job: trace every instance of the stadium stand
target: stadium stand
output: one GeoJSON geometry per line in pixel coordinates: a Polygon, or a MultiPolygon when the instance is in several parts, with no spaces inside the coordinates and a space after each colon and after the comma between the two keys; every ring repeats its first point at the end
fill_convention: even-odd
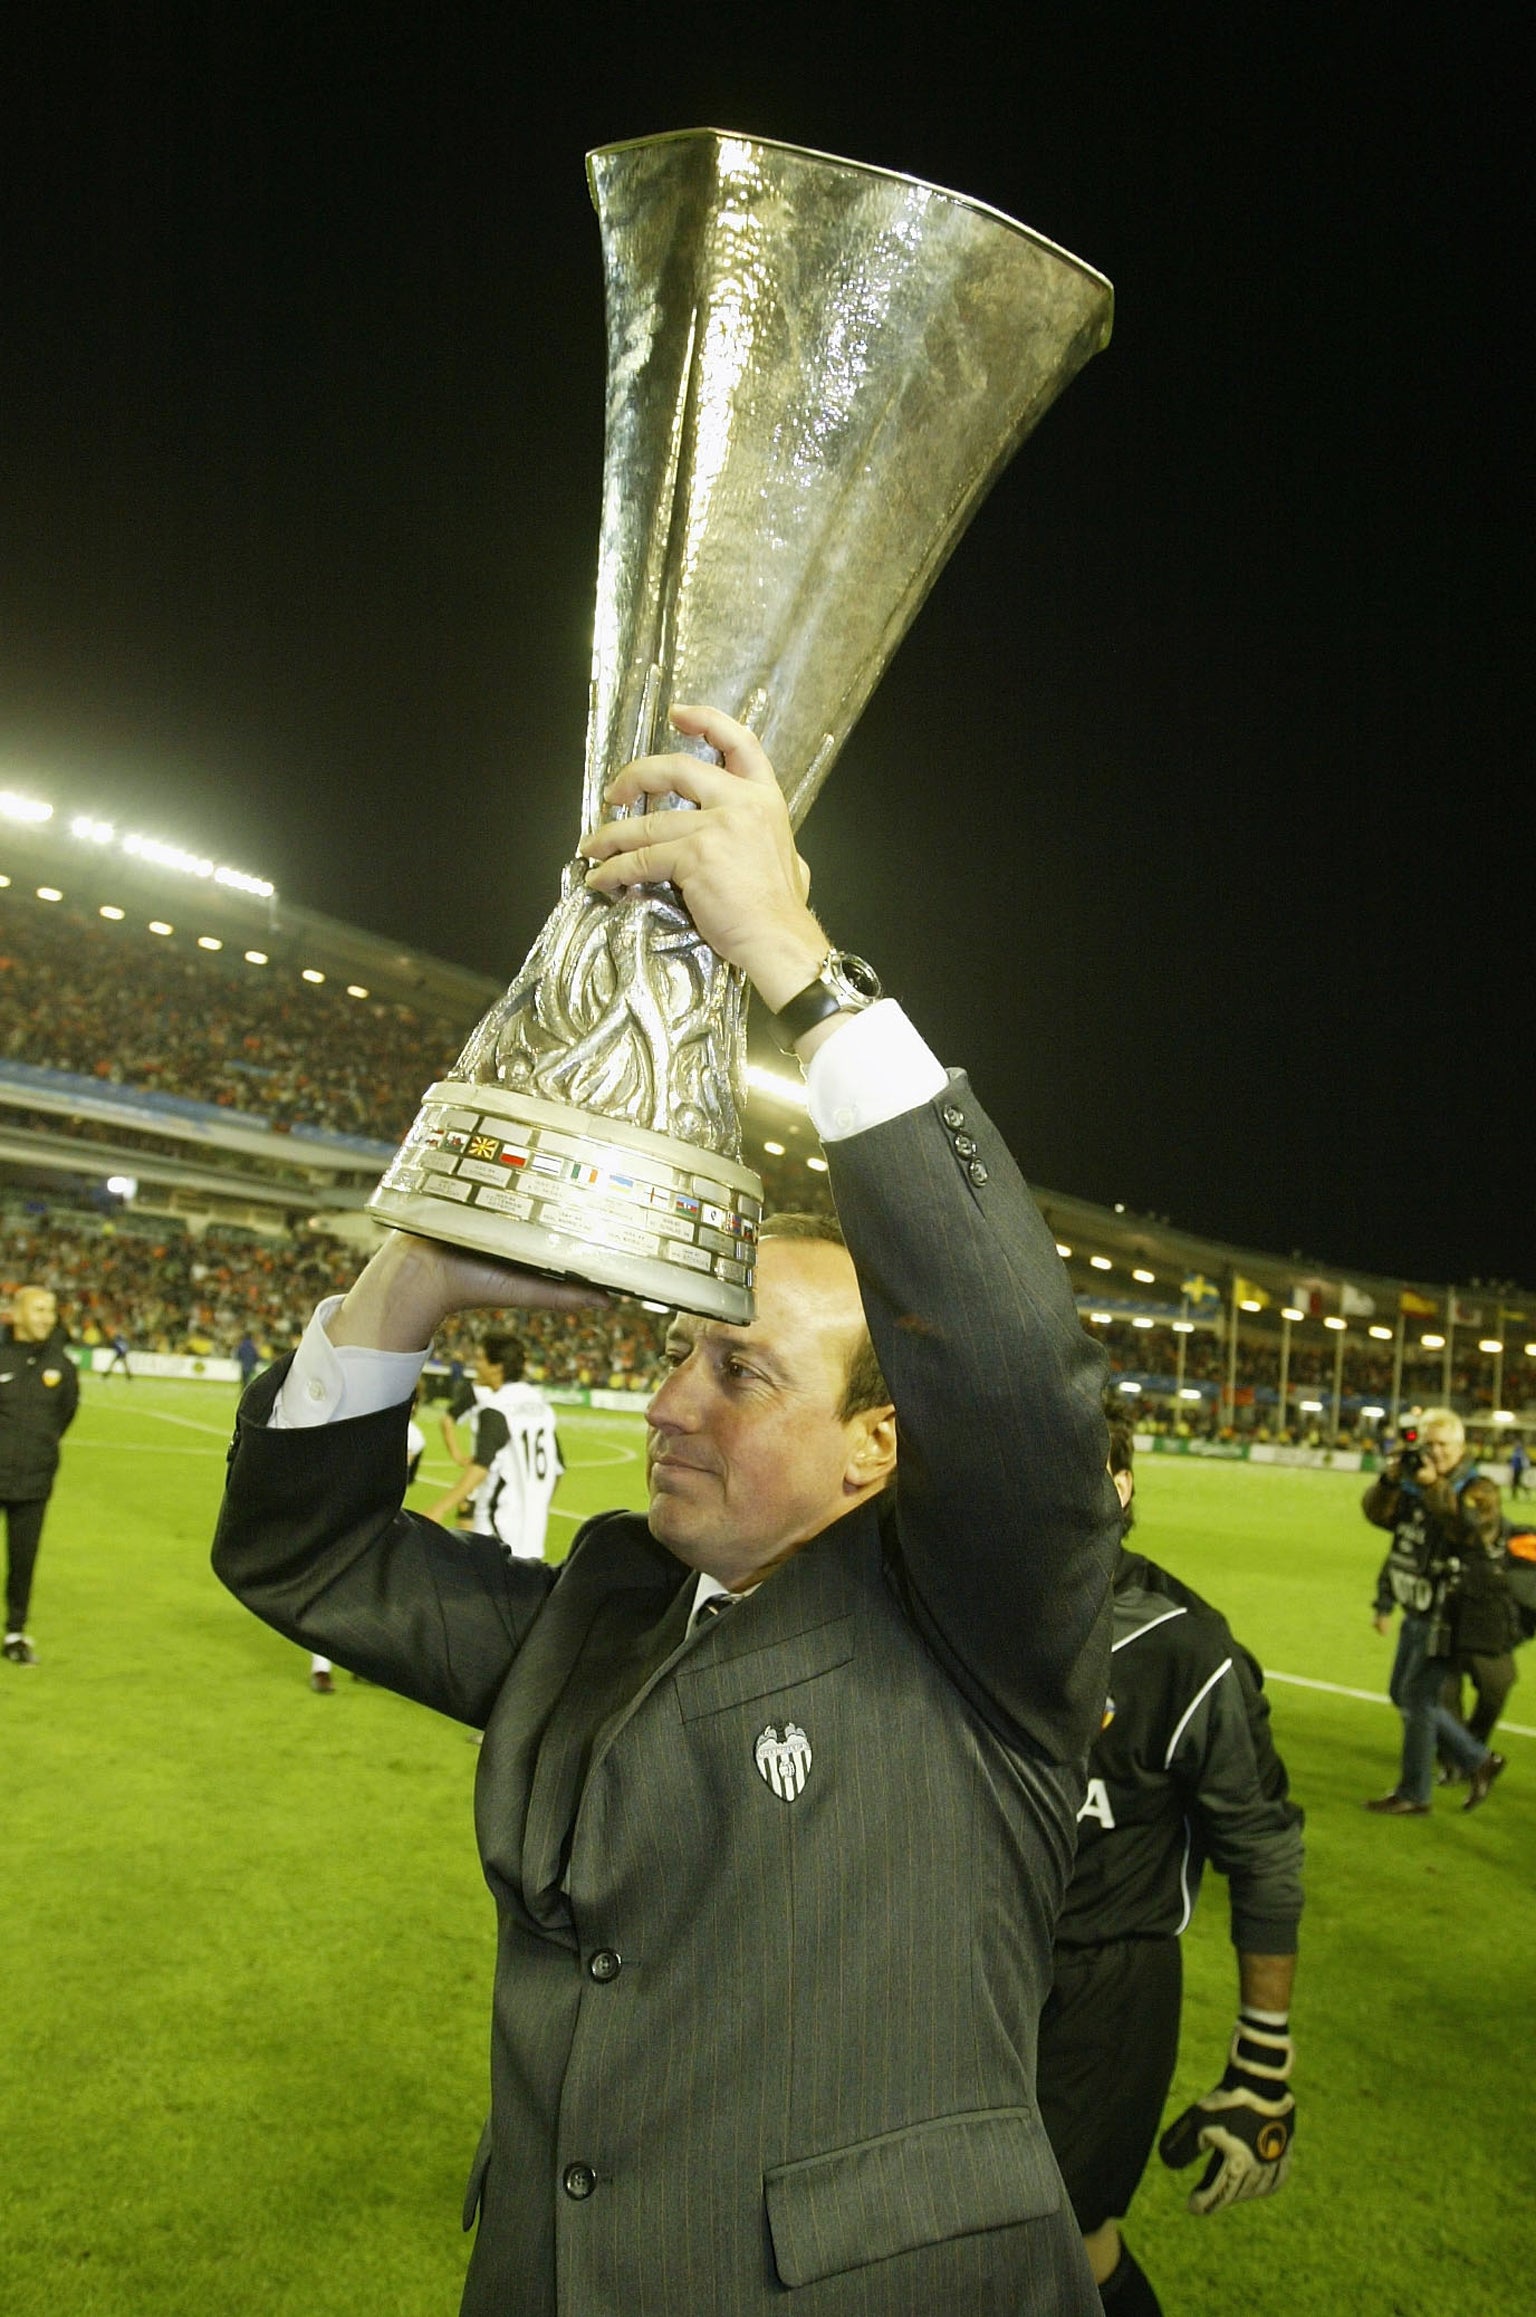
{"type": "MultiPolygon", "coordinates": [[[[371,1233],[361,1207],[429,1082],[447,1071],[497,988],[488,980],[246,890],[191,889],[146,861],[92,856],[58,834],[7,830],[0,848],[0,1288],[46,1275],[84,1344],[122,1331],[141,1349],[228,1355],[247,1333],[266,1355],[291,1343],[316,1300],[354,1277],[371,1233]]],[[[1536,1297],[1508,1285],[1463,1293],[1451,1327],[1444,1286],[1368,1278],[1221,1245],[1153,1218],[1042,1191],[1087,1326],[1105,1341],[1115,1381],[1146,1432],[1346,1446],[1367,1443],[1396,1406],[1449,1396],[1471,1421],[1536,1424],[1536,1297]]],[[[609,1318],[530,1321],[530,1373],[551,1385],[647,1389],[660,1347],[655,1314],[622,1304],[609,1318]]],[[[752,1103],[745,1156],[763,1174],[769,1208],[828,1209],[827,1178],[807,1119],[784,1102],[752,1103]]],[[[441,1352],[467,1358],[475,1331],[467,1323],[441,1352]]]]}

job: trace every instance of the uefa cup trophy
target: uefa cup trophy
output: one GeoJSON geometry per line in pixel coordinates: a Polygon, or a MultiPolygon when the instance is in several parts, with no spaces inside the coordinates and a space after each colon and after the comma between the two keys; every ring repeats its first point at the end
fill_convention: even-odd
{"type": "MultiPolygon", "coordinates": [[[[607,270],[608,380],[604,486],[582,828],[598,823],[605,785],[630,760],[680,743],[667,726],[672,700],[712,703],[751,728],[768,751],[798,828],[907,627],[989,486],[1052,401],[1110,334],[1113,292],[1101,275],[997,211],[904,176],[745,136],[695,130],[603,148],[587,161],[607,270]]],[[[589,893],[578,857],[519,977],[476,1029],[450,1078],[428,1088],[415,1123],[368,1205],[382,1222],[496,1257],[734,1322],[749,1322],[762,1184],[739,1160],[744,1053],[744,980],[700,939],[675,888],[658,884],[612,898],[589,893]]]]}

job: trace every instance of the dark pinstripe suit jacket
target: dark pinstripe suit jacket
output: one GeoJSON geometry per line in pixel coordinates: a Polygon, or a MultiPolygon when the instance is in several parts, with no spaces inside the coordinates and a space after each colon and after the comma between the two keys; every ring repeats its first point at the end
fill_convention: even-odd
{"type": "Polygon", "coordinates": [[[280,1371],[257,1381],[243,1406],[214,1556],[223,1581],[288,1637],[484,1730],[476,1803],[478,1841],[499,1916],[490,2118],[470,2187],[481,2217],[463,2305],[467,2317],[746,2317],[788,2305],[813,2317],[1094,2317],[1098,2305],[1034,2103],[1034,2026],[1050,1977],[1051,1930],[1070,1864],[1084,1753],[1107,1687],[1109,1586],[1119,1523],[1105,1468],[1101,1355],[1081,1331],[1054,1244],[996,1134],[960,1078],[935,1103],[829,1150],[836,1197],[901,1425],[899,1489],[827,1530],[718,1624],[685,1638],[692,1578],[632,1515],[589,1522],[559,1572],[454,1538],[403,1510],[405,1409],[303,1432],[265,1429],[280,1371]],[[758,1739],[794,1726],[811,1752],[802,1788],[759,1772],[758,1739]]]}

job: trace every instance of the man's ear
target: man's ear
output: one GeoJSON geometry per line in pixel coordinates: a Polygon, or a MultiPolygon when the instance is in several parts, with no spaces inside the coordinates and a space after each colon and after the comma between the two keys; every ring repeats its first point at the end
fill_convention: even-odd
{"type": "Polygon", "coordinates": [[[845,1475],[845,1486],[863,1492],[875,1487],[883,1487],[895,1470],[897,1458],[897,1427],[894,1406],[888,1405],[862,1411],[852,1419],[852,1435],[845,1475]]]}
{"type": "Polygon", "coordinates": [[[1129,1469],[1112,1473],[1111,1476],[1122,1510],[1128,1509],[1134,1492],[1134,1475],[1129,1469]]]}

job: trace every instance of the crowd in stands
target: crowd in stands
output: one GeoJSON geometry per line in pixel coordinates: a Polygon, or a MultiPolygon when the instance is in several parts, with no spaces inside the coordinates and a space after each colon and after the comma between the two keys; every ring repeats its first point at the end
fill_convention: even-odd
{"type": "MultiPolygon", "coordinates": [[[[0,889],[0,1057],[251,1112],[281,1130],[304,1126],[395,1143],[407,1129],[425,1084],[449,1071],[472,1026],[371,996],[354,999],[337,979],[306,984],[294,968],[254,968],[233,948],[213,953],[9,889],[0,889]]],[[[294,1342],[316,1300],[347,1285],[361,1261],[355,1247],[308,1230],[281,1241],[214,1225],[197,1237],[182,1226],[76,1214],[60,1204],[48,1218],[0,1218],[0,1274],[11,1284],[31,1276],[56,1287],[70,1331],[88,1344],[121,1333],[142,1350],[229,1354],[247,1334],[266,1357],[294,1342]]],[[[627,1304],[606,1315],[527,1319],[531,1376],[550,1383],[645,1389],[654,1381],[660,1336],[651,1314],[627,1304]]],[[[1181,1410],[1173,1386],[1225,1386],[1227,1347],[1207,1329],[1179,1338],[1166,1325],[1141,1330],[1119,1321],[1094,1326],[1118,1375],[1142,1378],[1146,1420],[1160,1403],[1170,1425],[1208,1429],[1218,1422],[1215,1393],[1181,1410]]],[[[830,1182],[802,1128],[786,1152],[759,1157],[768,1208],[831,1211],[830,1182]]],[[[1236,1408],[1220,1414],[1246,1432],[1274,1427],[1279,1344],[1243,1336],[1236,1408]]],[[[1290,1438],[1315,1428],[1298,1399],[1331,1400],[1334,1348],[1297,1331],[1288,1363],[1290,1438]]],[[[184,1157],[185,1146],[146,1131],[39,1111],[7,1110],[8,1124],[184,1157]]],[[[1392,1350],[1353,1332],[1345,1348],[1343,1397],[1387,1404],[1392,1390],[1392,1350]]],[[[1512,1360],[1503,1373],[1506,1405],[1536,1404],[1536,1367],[1512,1360]]],[[[1487,1366],[1457,1362],[1452,1396],[1491,1404],[1487,1366]]],[[[205,1145],[198,1164],[241,1171],[249,1161],[205,1145]]],[[[1406,1376],[1408,1391],[1442,1392],[1439,1365],[1406,1376]]],[[[467,1358],[473,1331],[463,1325],[445,1349],[467,1358]]]]}
{"type": "MultiPolygon", "coordinates": [[[[356,1247],[315,1231],[299,1231],[279,1240],[214,1225],[195,1235],[173,1220],[144,1227],[56,1208],[0,1214],[0,1297],[28,1283],[51,1286],[59,1299],[61,1319],[72,1339],[91,1349],[124,1335],[133,1350],[230,1357],[247,1335],[264,1361],[280,1355],[296,1342],[317,1302],[350,1286],[363,1260],[356,1247]]],[[[661,1337],[661,1317],[625,1303],[606,1314],[520,1314],[516,1325],[527,1346],[532,1381],[647,1391],[656,1379],[661,1337]]],[[[445,1331],[436,1348],[438,1360],[467,1362],[488,1316],[445,1331]]]]}
{"type": "Polygon", "coordinates": [[[300,1125],[399,1141],[415,1114],[423,1087],[450,1068],[474,1024],[427,1017],[403,1003],[352,999],[339,983],[307,984],[293,971],[251,966],[235,951],[186,955],[186,944],[0,891],[0,1056],[254,1113],[280,1129],[300,1125]]]}

